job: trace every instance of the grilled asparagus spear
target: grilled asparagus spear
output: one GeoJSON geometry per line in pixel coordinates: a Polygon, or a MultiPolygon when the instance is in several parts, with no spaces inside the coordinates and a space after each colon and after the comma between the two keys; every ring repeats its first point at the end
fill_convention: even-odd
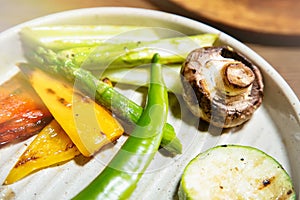
{"type": "Polygon", "coordinates": [[[149,38],[156,38],[158,37],[155,32],[155,29],[147,28],[148,27],[135,26],[121,25],[123,26],[115,25],[49,25],[47,26],[27,27],[23,28],[20,32],[20,36],[25,45],[33,47],[36,46],[40,46],[52,49],[56,51],[59,50],[77,47],[97,46],[108,40],[113,41],[117,43],[128,41],[137,41],[137,37],[140,40],[149,40],[149,38]]]}
{"type": "Polygon", "coordinates": [[[161,64],[182,63],[189,52],[196,48],[207,46],[212,46],[218,36],[215,34],[202,34],[186,37],[178,37],[148,41],[144,41],[120,43],[115,44],[109,43],[104,43],[98,46],[88,46],[71,48],[57,51],[41,46],[36,47],[24,46],[25,48],[26,57],[39,63],[51,65],[61,65],[79,68],[80,67],[90,70],[96,70],[110,68],[131,67],[138,66],[150,63],[154,53],[159,53],[161,56],[161,64]]]}

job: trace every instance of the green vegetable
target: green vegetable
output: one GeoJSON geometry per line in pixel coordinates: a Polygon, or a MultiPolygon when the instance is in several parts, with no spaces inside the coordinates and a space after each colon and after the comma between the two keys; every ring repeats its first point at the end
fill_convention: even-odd
{"type": "Polygon", "coordinates": [[[120,150],[109,164],[94,181],[73,199],[108,199],[112,200],[116,199],[128,199],[136,187],[137,183],[155,155],[157,151],[162,138],[162,131],[166,121],[168,112],[168,97],[166,88],[164,84],[161,72],[161,65],[157,62],[159,62],[158,54],[155,54],[153,58],[153,62],[151,66],[151,79],[148,94],[147,104],[135,128],[120,150]]]}
{"type": "MultiPolygon", "coordinates": [[[[137,67],[135,68],[127,68],[111,69],[105,70],[101,73],[101,77],[105,78],[109,78],[110,81],[115,82],[118,84],[122,83],[124,84],[128,84],[138,86],[146,86],[149,81],[149,68],[141,67],[137,67]]],[[[180,76],[181,65],[177,64],[178,65],[164,66],[162,71],[166,86],[168,90],[168,91],[172,92],[176,94],[182,94],[182,87],[181,83],[180,76]]]]}
{"type": "Polygon", "coordinates": [[[149,63],[155,52],[159,52],[161,56],[161,64],[176,63],[182,63],[189,52],[197,48],[205,46],[212,46],[219,35],[213,34],[200,34],[200,35],[180,37],[161,39],[153,41],[130,42],[114,44],[110,43],[106,43],[96,47],[80,47],[57,51],[40,46],[32,50],[30,46],[24,45],[26,57],[31,60],[40,64],[59,65],[81,68],[80,67],[91,70],[96,70],[110,68],[130,67],[143,65],[149,63]]]}
{"type": "Polygon", "coordinates": [[[136,41],[136,38],[142,39],[146,39],[150,37],[155,37],[155,33],[148,28],[144,27],[136,26],[129,26],[107,25],[50,25],[48,26],[26,27],[21,30],[20,35],[22,41],[26,42],[26,45],[32,47],[36,46],[40,46],[51,49],[55,50],[60,50],[70,48],[78,47],[97,46],[101,44],[106,40],[113,42],[136,41]]]}
{"type": "Polygon", "coordinates": [[[180,200],[189,199],[205,200],[210,199],[283,199],[296,200],[296,194],[291,179],[288,174],[283,168],[275,159],[263,152],[253,147],[236,145],[222,145],[210,149],[200,154],[188,164],[184,171],[180,185],[178,194],[180,200]]]}

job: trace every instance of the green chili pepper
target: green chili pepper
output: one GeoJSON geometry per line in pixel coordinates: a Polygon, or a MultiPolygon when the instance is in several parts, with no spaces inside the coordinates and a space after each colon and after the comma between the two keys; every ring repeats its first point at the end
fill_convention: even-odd
{"type": "Polygon", "coordinates": [[[133,131],[127,140],[116,155],[109,164],[94,181],[76,196],[73,199],[107,199],[111,200],[118,199],[125,199],[129,198],[136,187],[137,183],[155,155],[158,150],[162,137],[163,129],[166,122],[168,111],[168,97],[166,88],[162,77],[161,66],[159,63],[159,54],[154,54],[152,61],[150,77],[150,83],[148,93],[148,97],[146,106],[133,131]]]}

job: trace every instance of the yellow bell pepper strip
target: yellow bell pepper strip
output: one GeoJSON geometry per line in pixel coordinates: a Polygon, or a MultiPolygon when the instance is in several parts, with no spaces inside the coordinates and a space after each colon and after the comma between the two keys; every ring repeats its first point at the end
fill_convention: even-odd
{"type": "Polygon", "coordinates": [[[71,159],[80,154],[79,150],[77,148],[73,143],[68,136],[61,127],[55,120],[52,120],[50,124],[43,128],[41,132],[37,134],[36,138],[34,139],[26,149],[10,172],[6,179],[5,184],[11,184],[38,170],[58,163],[67,161],[71,159]]]}
{"type": "Polygon", "coordinates": [[[34,89],[41,98],[53,116],[65,131],[73,142],[84,156],[91,156],[107,143],[115,140],[123,134],[124,130],[120,123],[113,117],[111,113],[82,93],[75,89],[69,84],[63,80],[53,76],[39,69],[26,64],[20,64],[19,67],[24,74],[26,75],[34,89]]]}
{"type": "Polygon", "coordinates": [[[163,128],[166,122],[168,111],[168,97],[167,90],[164,83],[161,71],[161,66],[159,63],[159,55],[155,54],[152,61],[151,70],[150,87],[149,85],[147,104],[135,128],[119,151],[109,164],[96,179],[73,199],[107,199],[111,200],[126,199],[130,197],[142,175],[158,150],[162,138],[163,128]]]}

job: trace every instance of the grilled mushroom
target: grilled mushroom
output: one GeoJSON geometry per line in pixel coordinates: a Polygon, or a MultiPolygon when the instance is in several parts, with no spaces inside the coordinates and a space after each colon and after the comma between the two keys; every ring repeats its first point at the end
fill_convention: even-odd
{"type": "Polygon", "coordinates": [[[228,47],[207,47],[194,50],[188,55],[186,60],[183,64],[181,71],[181,81],[183,85],[183,97],[192,113],[197,116],[215,126],[227,128],[238,126],[250,119],[256,109],[261,105],[263,96],[263,83],[262,76],[258,68],[249,61],[243,56],[232,49],[228,47]]]}

